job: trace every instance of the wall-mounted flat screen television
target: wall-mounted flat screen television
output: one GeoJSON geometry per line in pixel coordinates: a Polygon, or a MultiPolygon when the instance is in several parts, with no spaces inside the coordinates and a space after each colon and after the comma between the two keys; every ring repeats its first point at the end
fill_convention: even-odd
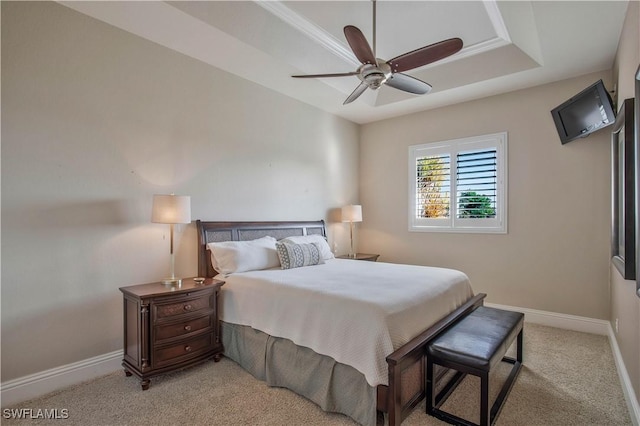
{"type": "Polygon", "coordinates": [[[594,132],[615,123],[615,113],[612,101],[601,79],[600,80],[595,83],[552,110],[551,113],[559,135],[562,144],[587,136],[594,132]]]}

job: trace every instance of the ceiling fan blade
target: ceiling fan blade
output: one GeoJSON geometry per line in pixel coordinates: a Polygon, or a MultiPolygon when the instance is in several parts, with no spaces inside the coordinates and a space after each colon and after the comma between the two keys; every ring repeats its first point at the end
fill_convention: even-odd
{"type": "Polygon", "coordinates": [[[321,78],[336,77],[340,77],[357,75],[359,73],[356,71],[353,72],[339,73],[322,74],[308,75],[293,75],[290,77],[297,78],[321,78]]]}
{"type": "Polygon", "coordinates": [[[362,32],[357,27],[350,25],[344,27],[344,31],[345,37],[353,52],[359,61],[364,64],[376,64],[377,62],[374,54],[370,46],[362,32]]]}
{"type": "Polygon", "coordinates": [[[402,72],[423,66],[437,61],[452,55],[456,53],[462,49],[463,43],[460,38],[452,38],[429,45],[401,55],[392,59],[387,62],[394,73],[398,72],[402,72]]]}
{"type": "Polygon", "coordinates": [[[364,83],[361,83],[360,85],[356,87],[356,88],[343,103],[343,105],[349,104],[350,103],[357,99],[366,90],[368,86],[364,83]]]}
{"type": "Polygon", "coordinates": [[[432,90],[432,86],[425,82],[408,75],[401,73],[395,73],[384,83],[396,89],[415,94],[424,94],[428,93],[432,90]]]}

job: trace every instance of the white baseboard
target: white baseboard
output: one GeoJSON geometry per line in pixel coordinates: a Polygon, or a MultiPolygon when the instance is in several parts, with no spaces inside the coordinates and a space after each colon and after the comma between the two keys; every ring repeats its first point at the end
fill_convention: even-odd
{"type": "Polygon", "coordinates": [[[525,314],[525,322],[537,324],[569,330],[601,335],[609,336],[608,329],[610,326],[608,321],[604,320],[545,311],[489,303],[485,303],[485,306],[501,309],[521,312],[525,314]]]}
{"type": "Polygon", "coordinates": [[[640,426],[640,405],[637,398],[620,352],[615,335],[609,321],[577,316],[556,313],[496,304],[486,303],[486,306],[502,309],[521,312],[525,314],[525,322],[549,326],[564,329],[608,336],[619,378],[632,422],[633,426],[640,426]]]}
{"type": "Polygon", "coordinates": [[[617,368],[618,375],[622,386],[626,402],[630,413],[632,424],[635,426],[640,426],[640,404],[635,393],[621,354],[613,329],[609,323],[609,340],[611,345],[615,363],[617,368]]]}
{"type": "Polygon", "coordinates": [[[2,408],[24,401],[41,396],[53,391],[89,380],[118,370],[121,366],[123,351],[119,350],[52,369],[0,383],[1,395],[0,399],[2,408]]]}

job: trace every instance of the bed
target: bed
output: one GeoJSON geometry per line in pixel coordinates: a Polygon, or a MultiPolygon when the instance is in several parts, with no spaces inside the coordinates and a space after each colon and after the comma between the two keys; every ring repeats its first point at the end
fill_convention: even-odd
{"type": "MultiPolygon", "coordinates": [[[[362,425],[374,425],[380,422],[380,413],[385,414],[389,425],[398,425],[425,396],[424,354],[427,343],[448,327],[483,303],[484,294],[473,295],[465,275],[448,269],[366,262],[330,258],[320,265],[284,270],[278,268],[229,274],[223,277],[226,282],[221,295],[221,323],[225,354],[255,376],[273,386],[285,387],[313,401],[326,411],[338,412],[347,415],[362,425]],[[415,295],[407,296],[412,278],[425,272],[432,274],[434,282],[455,282],[450,287],[441,287],[442,299],[430,301],[417,290],[415,295]],[[392,291],[389,280],[402,281],[402,291],[392,291]],[[417,302],[422,298],[431,305],[427,309],[417,302]],[[296,330],[290,323],[301,323],[303,332],[296,330]],[[334,335],[342,335],[343,342],[334,341],[334,335]],[[396,309],[400,302],[411,307],[396,309]]],[[[219,272],[214,269],[207,245],[211,243],[250,241],[270,237],[280,240],[285,238],[311,236],[327,237],[324,221],[296,222],[213,222],[197,221],[198,235],[198,271],[200,276],[219,277],[219,272]]]]}

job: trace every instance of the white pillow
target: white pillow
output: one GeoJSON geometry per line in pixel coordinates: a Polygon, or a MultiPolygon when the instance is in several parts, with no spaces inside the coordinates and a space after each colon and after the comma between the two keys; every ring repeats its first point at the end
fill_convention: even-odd
{"type": "Polygon", "coordinates": [[[214,269],[223,274],[230,274],[236,272],[242,272],[272,268],[280,266],[280,263],[276,249],[276,239],[270,236],[266,236],[255,240],[245,241],[229,241],[218,243],[208,243],[207,247],[211,252],[211,259],[214,269]]]}
{"type": "Polygon", "coordinates": [[[285,238],[280,242],[288,242],[294,244],[305,244],[318,243],[321,255],[324,260],[332,259],[335,257],[330,248],[328,243],[324,237],[320,235],[309,235],[305,236],[294,236],[285,238]]]}

